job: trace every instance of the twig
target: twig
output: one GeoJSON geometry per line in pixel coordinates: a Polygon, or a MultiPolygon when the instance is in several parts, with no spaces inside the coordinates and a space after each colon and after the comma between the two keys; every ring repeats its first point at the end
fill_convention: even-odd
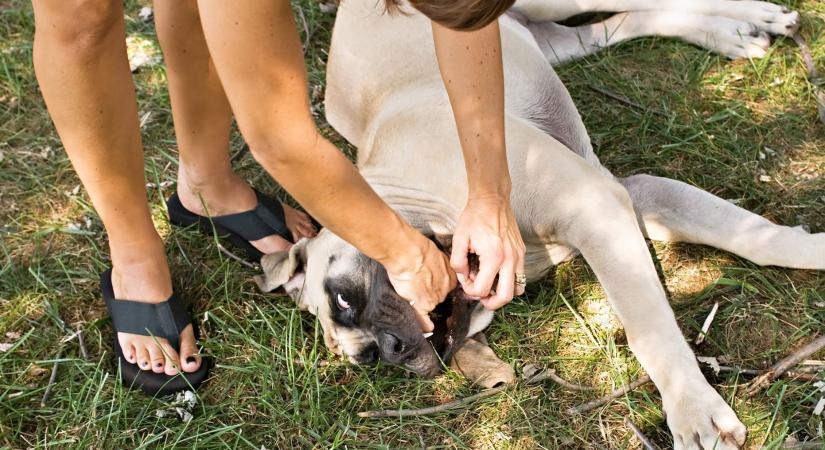
{"type": "MultiPolygon", "coordinates": [[[[310,365],[315,368],[322,368],[328,366],[330,363],[326,360],[321,359],[323,360],[318,360],[318,361],[311,364],[310,365]]],[[[306,363],[305,361],[300,358],[293,358],[293,363],[297,365],[305,365],[306,363]]]]}
{"type": "Polygon", "coordinates": [[[50,377],[40,404],[41,407],[45,407],[51,393],[53,387],[56,381],[60,359],[62,356],[62,348],[60,348],[57,353],[52,369],[50,377]]]}
{"type": "Polygon", "coordinates": [[[230,163],[233,164],[238,160],[244,156],[248,151],[249,153],[249,148],[248,143],[244,142],[240,149],[230,158],[230,163]]]}
{"type": "Polygon", "coordinates": [[[308,50],[309,46],[309,42],[311,35],[308,25],[308,23],[302,8],[298,7],[298,12],[303,25],[304,31],[303,54],[304,52],[304,56],[308,50]]]}
{"type": "Polygon", "coordinates": [[[89,356],[86,348],[85,343],[83,336],[83,330],[82,325],[78,324],[77,327],[77,331],[78,343],[80,350],[82,356],[84,360],[88,360],[89,356]]]}
{"type": "Polygon", "coordinates": [[[636,425],[631,421],[629,417],[625,417],[624,421],[626,426],[634,433],[641,443],[643,447],[647,450],[660,450],[659,447],[652,443],[636,425]]]}
{"type": "Polygon", "coordinates": [[[765,371],[752,382],[750,386],[746,391],[746,395],[752,396],[760,392],[768,386],[776,379],[780,377],[792,368],[809,356],[825,347],[825,335],[822,335],[801,348],[792,354],[781,360],[765,371]]]}
{"type": "Polygon", "coordinates": [[[591,84],[587,86],[592,90],[614,100],[637,109],[655,114],[663,117],[667,117],[667,114],[657,109],[646,107],[634,101],[623,95],[614,93],[596,85],[591,84]]]}
{"type": "Polygon", "coordinates": [[[497,394],[510,386],[506,384],[500,386],[484,390],[476,394],[447,403],[430,407],[415,409],[406,409],[382,410],[359,412],[358,416],[364,418],[387,417],[401,417],[418,416],[438,413],[454,409],[497,394]]]}
{"type": "MultiPolygon", "coordinates": [[[[798,450],[805,449],[814,449],[819,450],[825,447],[825,441],[806,441],[808,442],[803,442],[792,444],[784,444],[780,449],[794,449],[798,450]]],[[[766,446],[762,448],[767,448],[766,446]]]]}
{"type": "Polygon", "coordinates": [[[568,414],[581,414],[606,404],[626,394],[651,381],[649,375],[645,375],[640,378],[632,382],[613,391],[609,394],[574,407],[569,408],[567,411],[568,414]]]}
{"type": "Polygon", "coordinates": [[[547,379],[550,379],[557,384],[569,390],[582,392],[589,391],[594,391],[593,387],[571,383],[558,376],[554,369],[548,369],[530,377],[525,383],[528,384],[537,384],[547,379]]]}
{"type": "Polygon", "coordinates": [[[220,252],[226,256],[236,261],[246,267],[250,268],[254,270],[258,270],[259,266],[251,263],[236,255],[224,247],[222,244],[218,243],[217,245],[220,252]]]}
{"type": "Polygon", "coordinates": [[[808,73],[808,80],[813,87],[815,99],[817,103],[818,116],[821,122],[825,125],[825,95],[819,87],[819,85],[822,81],[819,77],[810,49],[805,41],[798,32],[794,34],[793,39],[799,48],[808,73]]]}
{"type": "MultiPolygon", "coordinates": [[[[401,417],[418,416],[438,413],[454,409],[494,395],[500,392],[511,385],[506,384],[497,387],[486,389],[476,394],[439,405],[430,407],[415,409],[406,409],[383,410],[361,412],[357,415],[362,418],[383,417],[401,417]]],[[[588,391],[594,389],[591,387],[574,384],[567,381],[558,376],[553,369],[548,369],[531,375],[524,380],[524,384],[529,385],[533,385],[545,380],[550,379],[562,386],[568,389],[576,391],[588,391]]]]}

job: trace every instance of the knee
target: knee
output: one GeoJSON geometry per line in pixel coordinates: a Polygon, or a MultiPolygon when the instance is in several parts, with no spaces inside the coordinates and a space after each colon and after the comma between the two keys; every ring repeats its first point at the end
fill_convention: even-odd
{"type": "Polygon", "coordinates": [[[123,20],[123,11],[119,0],[80,0],[72,2],[46,2],[36,9],[36,29],[40,38],[47,36],[54,43],[70,47],[82,57],[84,53],[95,53],[100,46],[113,36],[113,32],[123,20]]]}
{"type": "Polygon", "coordinates": [[[603,224],[606,229],[622,226],[628,224],[636,225],[636,217],[630,195],[625,187],[613,180],[605,177],[598,177],[598,179],[590,180],[578,188],[575,193],[577,200],[576,216],[592,225],[603,224]]]}

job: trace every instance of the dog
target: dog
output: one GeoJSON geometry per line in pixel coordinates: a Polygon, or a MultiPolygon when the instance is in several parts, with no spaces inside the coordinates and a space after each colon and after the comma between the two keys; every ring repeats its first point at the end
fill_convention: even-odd
{"type": "MultiPolygon", "coordinates": [[[[675,36],[735,58],[763,56],[770,41],[766,33],[791,34],[796,30],[799,14],[769,3],[750,1],[700,0],[520,0],[500,21],[506,89],[506,132],[513,207],[527,248],[526,265],[528,279],[535,280],[554,265],[581,254],[594,271],[626,333],[629,346],[659,390],[676,449],[733,449],[742,447],[748,432],[731,408],[706,381],[677,324],[644,239],[702,244],[725,250],[759,264],[825,271],[825,233],[812,234],[802,229],[778,225],[700,189],[672,179],[646,175],[617,178],[600,164],[572,99],[551,65],[579,57],[621,40],[652,34],[675,36]],[[620,12],[600,23],[567,28],[555,22],[588,11],[620,12]]],[[[339,7],[329,56],[326,98],[327,121],[358,149],[357,163],[361,174],[387,203],[423,233],[446,248],[467,196],[467,180],[455,124],[438,69],[428,20],[419,14],[385,14],[374,0],[347,0],[339,7]]],[[[434,313],[435,335],[424,338],[411,306],[394,292],[382,267],[326,229],[313,238],[300,241],[288,251],[264,256],[258,283],[265,292],[281,287],[303,308],[319,318],[328,349],[359,364],[381,359],[424,376],[434,376],[463,340],[489,326],[493,314],[455,291],[434,313]]]]}

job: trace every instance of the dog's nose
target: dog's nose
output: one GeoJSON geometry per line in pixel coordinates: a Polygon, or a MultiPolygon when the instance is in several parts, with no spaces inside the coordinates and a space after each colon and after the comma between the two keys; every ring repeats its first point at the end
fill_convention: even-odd
{"type": "Polygon", "coordinates": [[[396,364],[403,362],[403,359],[409,354],[410,346],[397,336],[388,332],[382,332],[379,336],[379,346],[381,357],[389,363],[396,364]]]}

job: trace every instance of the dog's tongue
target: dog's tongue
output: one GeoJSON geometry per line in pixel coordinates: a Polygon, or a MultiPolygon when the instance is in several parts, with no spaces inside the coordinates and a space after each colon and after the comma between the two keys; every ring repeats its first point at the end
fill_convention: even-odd
{"type": "Polygon", "coordinates": [[[442,360],[448,363],[453,354],[463,345],[468,333],[473,309],[477,301],[469,298],[460,287],[451,292],[445,301],[429,314],[434,326],[433,334],[428,339],[442,360]]]}

